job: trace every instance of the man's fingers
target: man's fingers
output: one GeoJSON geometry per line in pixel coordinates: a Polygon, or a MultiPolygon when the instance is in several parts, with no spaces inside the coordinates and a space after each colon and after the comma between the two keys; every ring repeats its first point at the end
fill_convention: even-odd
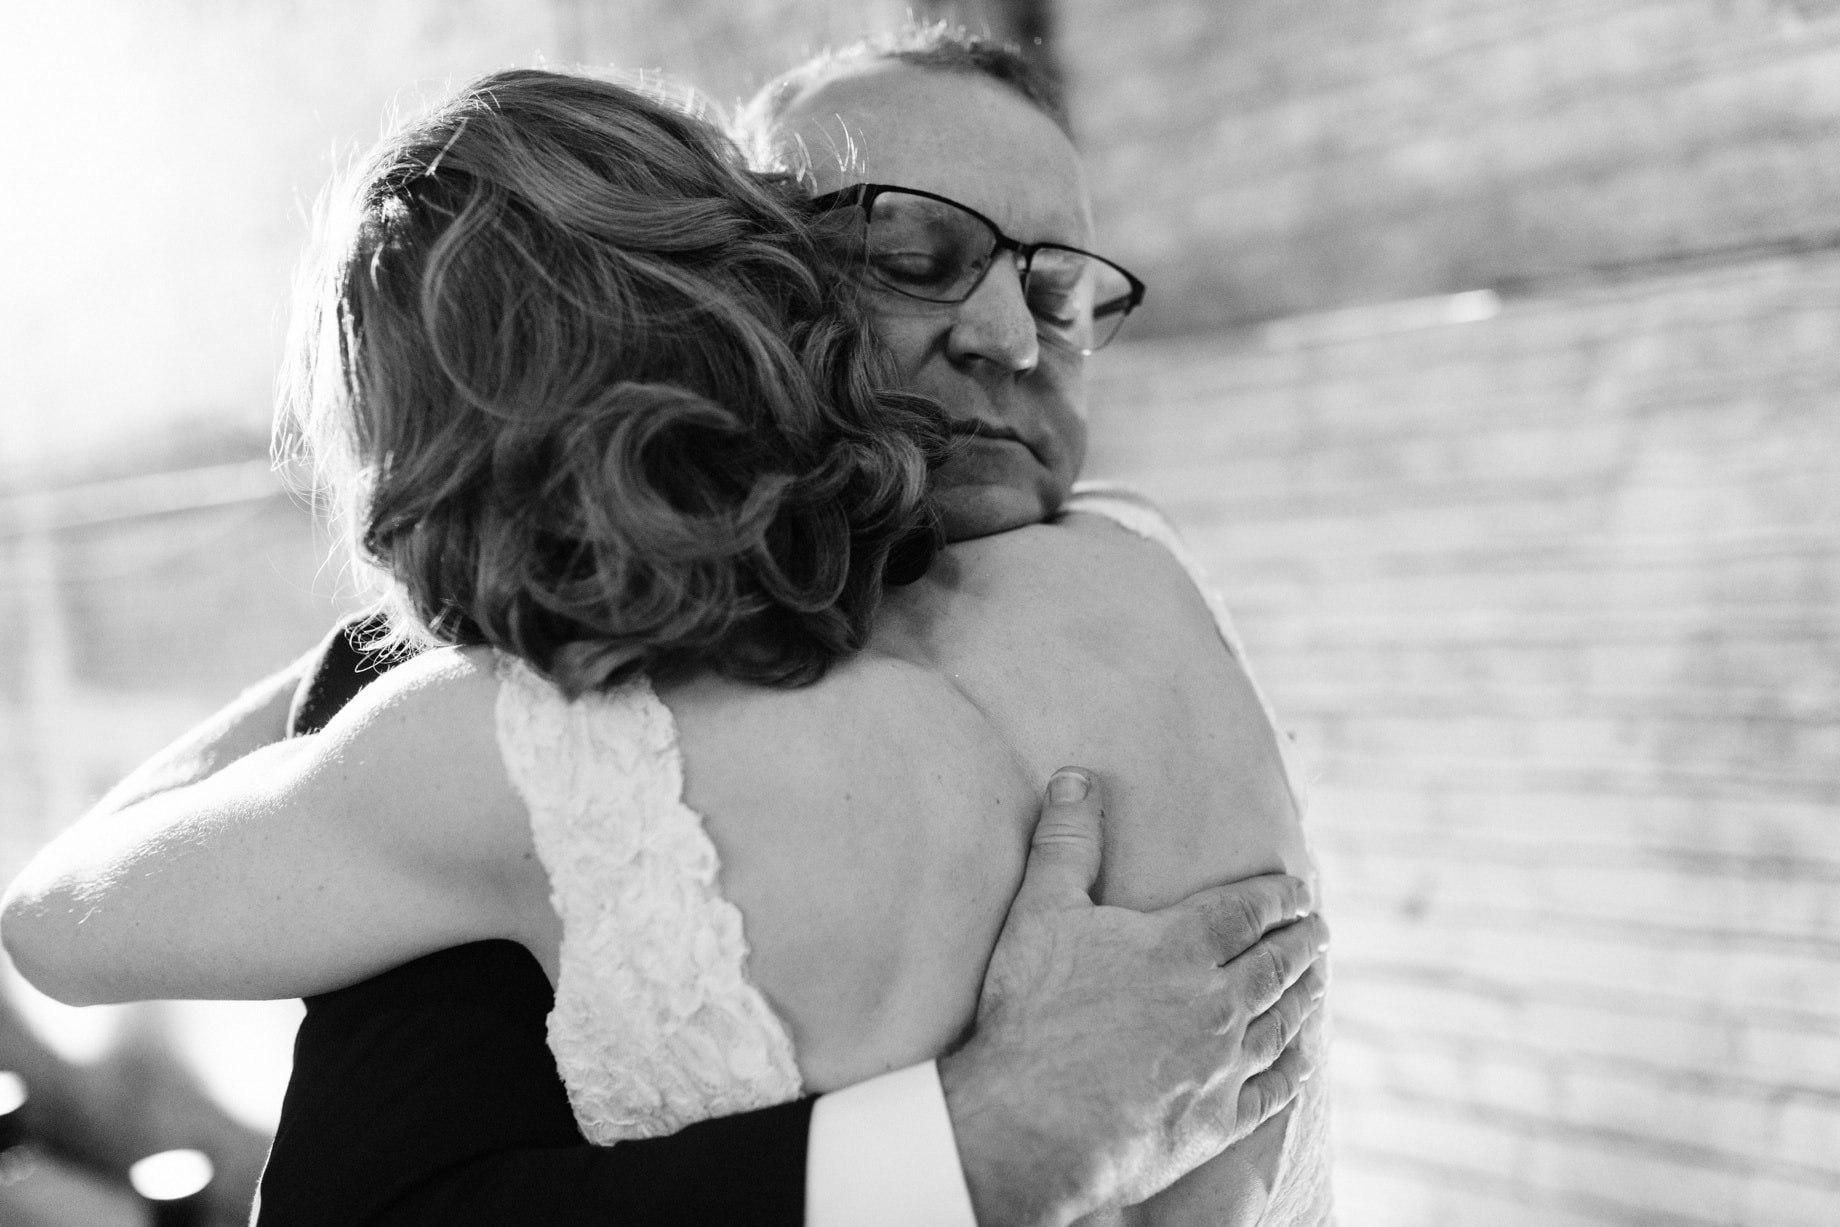
{"type": "Polygon", "coordinates": [[[1310,915],[1273,931],[1226,965],[1227,980],[1221,988],[1225,998],[1255,1017],[1271,1008],[1293,984],[1303,977],[1327,945],[1327,926],[1318,915],[1310,915]]]}
{"type": "Polygon", "coordinates": [[[1216,964],[1226,964],[1254,946],[1270,930],[1292,922],[1313,910],[1314,903],[1310,886],[1305,881],[1285,874],[1270,874],[1200,891],[1172,907],[1191,912],[1200,918],[1216,964]]]}
{"type": "Polygon", "coordinates": [[[1094,775],[1079,768],[1063,767],[1050,779],[1041,813],[1032,838],[1030,853],[1017,901],[1018,905],[1029,899],[1063,901],[1075,894],[1090,899],[1090,891],[1098,875],[1101,857],[1102,788],[1094,775]]]}
{"type": "Polygon", "coordinates": [[[1241,1138],[1294,1101],[1304,1085],[1316,1072],[1314,1048],[1300,1044],[1294,1044],[1287,1048],[1272,1066],[1243,1083],[1239,1095],[1237,1124],[1243,1131],[1241,1138]]]}
{"type": "Polygon", "coordinates": [[[1242,1047],[1256,1067],[1266,1067],[1275,1062],[1302,1030],[1306,1022],[1318,1008],[1325,994],[1327,978],[1323,963],[1319,961],[1285,991],[1274,1006],[1253,1020],[1245,1031],[1242,1047]]]}

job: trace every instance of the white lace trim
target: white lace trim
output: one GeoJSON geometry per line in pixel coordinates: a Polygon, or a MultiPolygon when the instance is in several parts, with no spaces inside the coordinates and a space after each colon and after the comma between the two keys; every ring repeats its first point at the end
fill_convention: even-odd
{"type": "Polygon", "coordinates": [[[510,779],[529,809],[536,850],[550,878],[553,905],[564,926],[555,1004],[548,1021],[549,1043],[583,1136],[598,1144],[672,1133],[691,1123],[791,1100],[802,1093],[790,1035],[745,971],[748,950],[740,911],[719,893],[719,857],[697,814],[683,803],[683,765],[673,717],[644,679],[572,702],[522,661],[500,656],[497,736],[510,779]]]}

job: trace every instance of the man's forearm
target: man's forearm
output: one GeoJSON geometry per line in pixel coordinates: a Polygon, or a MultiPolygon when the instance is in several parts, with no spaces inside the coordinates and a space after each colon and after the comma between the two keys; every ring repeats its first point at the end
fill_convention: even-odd
{"type": "Polygon", "coordinates": [[[697,1125],[669,1137],[592,1147],[580,1135],[544,1036],[552,992],[536,960],[514,942],[490,941],[438,952],[348,989],[310,1000],[297,1042],[295,1068],[262,1188],[258,1227],[503,1227],[511,1223],[561,1227],[730,1223],[797,1227],[803,1219],[807,1128],[812,1101],[806,1100],[697,1125]]]}

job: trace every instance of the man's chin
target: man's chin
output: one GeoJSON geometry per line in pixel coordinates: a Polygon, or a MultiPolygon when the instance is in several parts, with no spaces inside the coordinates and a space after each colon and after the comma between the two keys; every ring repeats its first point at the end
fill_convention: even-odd
{"type": "Polygon", "coordinates": [[[1039,490],[990,485],[956,485],[937,490],[935,496],[947,540],[954,542],[989,536],[1043,522],[1057,511],[1061,500],[1039,490]]]}

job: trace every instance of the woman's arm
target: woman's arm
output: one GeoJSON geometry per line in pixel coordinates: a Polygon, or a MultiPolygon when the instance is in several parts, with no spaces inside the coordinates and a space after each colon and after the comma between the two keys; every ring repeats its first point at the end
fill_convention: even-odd
{"type": "Polygon", "coordinates": [[[435,949],[492,936],[554,946],[546,883],[531,850],[524,810],[504,774],[492,719],[497,684],[489,665],[449,651],[410,663],[358,699],[320,734],[259,748],[200,780],[120,803],[121,790],[41,852],[9,890],[0,913],[0,937],[26,976],[52,995],[76,1004],[158,997],[286,997],[329,991],[435,949]]]}

